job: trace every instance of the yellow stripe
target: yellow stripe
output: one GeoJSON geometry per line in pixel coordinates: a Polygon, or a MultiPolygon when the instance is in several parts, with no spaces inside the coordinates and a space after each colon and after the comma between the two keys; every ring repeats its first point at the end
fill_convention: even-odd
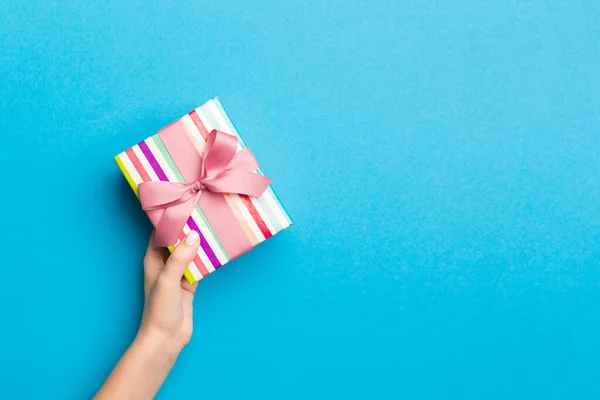
{"type": "Polygon", "coordinates": [[[193,284],[197,282],[193,275],[189,269],[190,268],[186,268],[184,274],[187,280],[190,284],[193,284]]]}
{"type": "Polygon", "coordinates": [[[135,182],[120,159],[119,155],[117,155],[116,157],[115,155],[115,160],[120,169],[131,187],[135,194],[138,198],[139,200],[139,195],[138,188],[135,182]]]}
{"type": "MultiPolygon", "coordinates": [[[[193,284],[197,282],[195,278],[189,269],[190,268],[186,268],[185,272],[184,270],[184,275],[189,283],[192,284],[193,284]]],[[[175,246],[168,246],[168,250],[172,253],[175,248],[175,246]]]]}

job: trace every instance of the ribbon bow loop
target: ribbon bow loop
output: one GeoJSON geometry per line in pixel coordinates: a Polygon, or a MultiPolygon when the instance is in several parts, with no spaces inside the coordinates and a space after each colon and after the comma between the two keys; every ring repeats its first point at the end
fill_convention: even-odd
{"type": "MultiPolygon", "coordinates": [[[[178,236],[195,207],[198,203],[203,192],[222,193],[234,193],[257,197],[261,196],[271,183],[270,179],[254,172],[258,167],[256,160],[248,148],[237,151],[238,141],[236,137],[220,131],[214,130],[208,135],[204,153],[196,179],[188,183],[157,181],[144,182],[139,185],[139,192],[142,208],[146,211],[164,210],[156,226],[155,244],[160,247],[172,245],[177,242],[178,236]]],[[[212,195],[208,199],[215,199],[212,195]]]]}

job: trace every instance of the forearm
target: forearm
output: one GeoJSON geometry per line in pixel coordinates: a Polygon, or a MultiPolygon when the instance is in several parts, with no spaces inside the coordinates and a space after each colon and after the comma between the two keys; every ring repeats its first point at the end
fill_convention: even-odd
{"type": "Polygon", "coordinates": [[[155,396],[174,364],[179,354],[180,348],[176,346],[171,345],[167,339],[157,333],[141,331],[120,360],[96,396],[96,400],[111,399],[151,399],[155,396]]]}
{"type": "Polygon", "coordinates": [[[136,338],[127,350],[95,397],[96,400],[129,399],[139,400],[151,399],[155,396],[172,368],[180,352],[190,339],[193,327],[193,307],[192,303],[196,286],[182,280],[185,270],[197,254],[199,245],[199,235],[195,230],[188,234],[185,240],[178,245],[170,256],[166,249],[155,248],[152,235],[144,261],[144,287],[145,303],[141,326],[136,338]]]}

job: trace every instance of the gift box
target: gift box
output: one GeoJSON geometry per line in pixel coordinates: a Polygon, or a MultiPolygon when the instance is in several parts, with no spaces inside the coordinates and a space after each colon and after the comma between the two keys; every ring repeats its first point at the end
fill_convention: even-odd
{"type": "Polygon", "coordinates": [[[272,187],[226,113],[219,100],[215,98],[180,118],[150,137],[116,156],[115,160],[134,192],[138,197],[156,229],[156,244],[167,247],[171,251],[192,230],[198,231],[200,238],[200,247],[197,255],[184,274],[190,283],[195,283],[220,267],[291,225],[292,221],[272,187]]]}

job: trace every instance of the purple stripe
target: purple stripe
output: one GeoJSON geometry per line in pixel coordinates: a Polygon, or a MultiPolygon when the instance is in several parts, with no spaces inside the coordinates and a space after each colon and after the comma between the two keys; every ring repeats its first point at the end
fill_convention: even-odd
{"type": "Polygon", "coordinates": [[[138,145],[142,151],[149,163],[152,167],[158,177],[162,181],[168,181],[167,177],[149,148],[148,147],[145,141],[138,143],[138,145]]]}
{"type": "MultiPolygon", "coordinates": [[[[221,265],[213,250],[209,245],[206,239],[201,232],[199,228],[191,216],[188,219],[187,224],[190,228],[198,233],[200,237],[200,244],[205,253],[211,262],[215,269],[220,267],[221,265]]],[[[162,169],[151,151],[145,141],[141,142],[138,145],[147,160],[155,172],[158,177],[161,181],[168,181],[167,177],[162,169]]]]}
{"type": "Polygon", "coordinates": [[[187,222],[188,226],[193,230],[197,231],[200,235],[201,240],[200,244],[206,255],[212,264],[215,269],[220,268],[221,264],[210,246],[206,240],[202,235],[199,228],[191,216],[190,216],[187,222]]]}

